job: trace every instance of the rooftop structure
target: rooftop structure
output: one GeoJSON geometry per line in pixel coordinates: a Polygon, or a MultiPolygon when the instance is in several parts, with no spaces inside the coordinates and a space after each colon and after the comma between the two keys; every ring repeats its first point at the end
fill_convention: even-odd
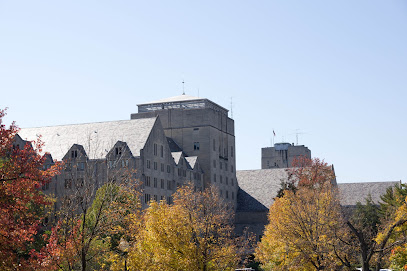
{"type": "Polygon", "coordinates": [[[183,95],[171,97],[142,104],[138,104],[138,113],[153,111],[171,109],[188,109],[209,108],[221,112],[226,115],[228,114],[228,110],[209,100],[205,98],[201,98],[187,95],[183,94],[183,95]]]}
{"type": "Polygon", "coordinates": [[[292,164],[295,159],[301,156],[311,159],[311,152],[308,148],[303,145],[296,145],[288,143],[275,143],[274,147],[270,147],[262,148],[261,167],[262,169],[277,168],[287,168],[292,167],[292,164]]]}

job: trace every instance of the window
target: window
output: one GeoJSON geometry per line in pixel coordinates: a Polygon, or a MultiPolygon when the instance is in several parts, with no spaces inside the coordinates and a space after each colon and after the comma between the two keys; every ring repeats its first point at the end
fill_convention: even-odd
{"type": "Polygon", "coordinates": [[[64,185],[65,189],[71,189],[72,187],[72,180],[70,179],[65,179],[65,181],[64,185]]]}
{"type": "Polygon", "coordinates": [[[164,172],[164,169],[165,167],[163,163],[161,163],[161,172],[164,172]]]}
{"type": "Polygon", "coordinates": [[[214,179],[213,179],[215,183],[216,181],[216,174],[214,174],[214,179]]]}
{"type": "Polygon", "coordinates": [[[49,189],[49,183],[48,182],[46,183],[42,186],[42,190],[44,191],[49,189]]]}
{"type": "Polygon", "coordinates": [[[78,154],[77,150],[72,150],[71,153],[71,158],[77,158],[78,154]]]}
{"type": "Polygon", "coordinates": [[[154,188],[157,188],[157,178],[154,178],[154,188]]]}
{"type": "Polygon", "coordinates": [[[232,145],[231,147],[231,157],[235,156],[234,155],[234,149],[232,145]]]}
{"type": "Polygon", "coordinates": [[[115,155],[117,156],[121,156],[122,152],[122,148],[120,147],[116,147],[115,150],[115,155]]]}
{"type": "Polygon", "coordinates": [[[154,143],[153,150],[155,156],[157,156],[157,144],[154,143]]]}
{"type": "Polygon", "coordinates": [[[165,196],[160,196],[160,200],[163,201],[161,200],[165,200],[165,196]]]}
{"type": "Polygon", "coordinates": [[[168,197],[167,198],[167,204],[172,204],[172,197],[170,196],[168,197]]]}
{"type": "Polygon", "coordinates": [[[161,145],[160,152],[162,158],[164,156],[164,152],[163,145],[161,145]]]}
{"type": "Polygon", "coordinates": [[[232,192],[232,200],[234,200],[234,192],[232,192]]]}
{"type": "Polygon", "coordinates": [[[151,185],[151,180],[150,176],[145,176],[145,186],[150,187],[151,185]]]}
{"type": "Polygon", "coordinates": [[[213,151],[216,151],[215,139],[213,139],[213,151]]]}
{"type": "Polygon", "coordinates": [[[80,171],[84,171],[85,165],[85,163],[83,162],[79,162],[77,166],[77,170],[80,171]]]}
{"type": "Polygon", "coordinates": [[[157,170],[157,162],[154,162],[154,170],[157,170]]]}
{"type": "Polygon", "coordinates": [[[161,189],[165,189],[165,184],[164,179],[161,179],[161,189]]]}
{"type": "Polygon", "coordinates": [[[151,164],[150,160],[147,160],[146,162],[146,166],[149,170],[151,168],[151,164]]]}
{"type": "Polygon", "coordinates": [[[82,188],[84,185],[84,179],[82,178],[78,178],[76,181],[76,188],[82,188]]]}
{"type": "Polygon", "coordinates": [[[171,182],[169,179],[167,182],[167,190],[171,190],[171,182]]]}
{"type": "Polygon", "coordinates": [[[231,178],[231,185],[234,186],[234,180],[235,179],[231,178]]]}
{"type": "Polygon", "coordinates": [[[167,165],[167,173],[171,173],[171,166],[169,165],[167,165]]]}
{"type": "Polygon", "coordinates": [[[198,142],[194,142],[194,150],[199,150],[200,148],[200,143],[198,142]]]}
{"type": "Polygon", "coordinates": [[[234,171],[234,167],[235,166],[231,165],[231,170],[232,174],[234,171]]]}
{"type": "Polygon", "coordinates": [[[229,194],[227,190],[225,191],[226,193],[226,198],[228,199],[229,198],[229,194]]]}
{"type": "Polygon", "coordinates": [[[178,176],[181,176],[182,174],[182,169],[180,168],[178,168],[178,176]]]}
{"type": "Polygon", "coordinates": [[[145,198],[144,202],[147,203],[149,203],[151,198],[150,194],[145,194],[145,198]]]}
{"type": "Polygon", "coordinates": [[[221,175],[220,177],[220,183],[224,182],[223,181],[223,177],[221,175]]]}
{"type": "Polygon", "coordinates": [[[121,161],[121,167],[124,168],[128,167],[129,163],[128,159],[124,159],[122,160],[121,161]]]}
{"type": "Polygon", "coordinates": [[[153,196],[154,201],[157,201],[158,200],[158,196],[156,195],[153,196]]]}

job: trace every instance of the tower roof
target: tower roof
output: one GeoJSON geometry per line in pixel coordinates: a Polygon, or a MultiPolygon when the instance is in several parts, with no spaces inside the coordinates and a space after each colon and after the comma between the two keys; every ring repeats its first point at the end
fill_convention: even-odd
{"type": "Polygon", "coordinates": [[[155,104],[169,103],[176,102],[190,101],[201,100],[206,100],[205,98],[201,98],[193,96],[187,95],[178,95],[180,96],[175,96],[162,99],[150,102],[139,104],[138,105],[138,106],[142,105],[155,104]]]}
{"type": "Polygon", "coordinates": [[[191,109],[210,108],[223,113],[226,115],[228,114],[228,110],[225,108],[206,98],[202,98],[183,94],[184,95],[175,96],[154,101],[146,103],[138,104],[138,109],[139,113],[144,112],[161,110],[170,109],[180,109],[178,108],[187,109],[191,109]]]}

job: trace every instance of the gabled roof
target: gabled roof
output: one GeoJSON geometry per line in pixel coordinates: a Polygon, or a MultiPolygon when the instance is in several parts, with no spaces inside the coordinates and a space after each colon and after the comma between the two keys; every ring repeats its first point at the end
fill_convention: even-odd
{"type": "Polygon", "coordinates": [[[173,158],[176,164],[177,166],[179,162],[181,157],[182,157],[182,151],[178,152],[171,152],[173,158]]]}
{"type": "Polygon", "coordinates": [[[41,135],[44,143],[43,152],[49,152],[54,159],[61,160],[67,152],[74,144],[78,144],[84,147],[87,154],[90,159],[99,159],[104,158],[117,141],[121,141],[126,142],[134,156],[139,156],[155,123],[156,117],[152,118],[148,118],[129,120],[81,124],[30,128],[21,129],[18,134],[25,140],[36,140],[38,135],[41,135]]]}
{"type": "Polygon", "coordinates": [[[201,98],[193,96],[187,95],[178,95],[180,96],[175,96],[162,99],[150,102],[139,104],[138,105],[157,104],[164,103],[179,102],[188,101],[201,100],[205,100],[205,98],[201,98]]]}
{"type": "Polygon", "coordinates": [[[196,156],[192,156],[190,157],[185,157],[186,161],[187,161],[191,168],[192,169],[194,169],[198,157],[196,156]]]}
{"type": "Polygon", "coordinates": [[[238,192],[237,201],[238,204],[237,211],[267,211],[273,202],[277,194],[281,187],[281,182],[288,180],[288,173],[286,169],[261,169],[259,170],[246,170],[236,171],[237,181],[240,188],[238,192]]]}
{"type": "Polygon", "coordinates": [[[357,202],[365,203],[365,200],[368,196],[370,194],[374,203],[378,204],[377,203],[381,201],[380,196],[386,194],[386,189],[400,183],[401,182],[361,182],[357,183],[338,183],[338,188],[340,196],[341,206],[355,206],[357,202]]]}
{"type": "Polygon", "coordinates": [[[173,152],[178,152],[182,151],[182,150],[176,142],[171,138],[167,137],[167,141],[169,145],[170,151],[173,152]]]}

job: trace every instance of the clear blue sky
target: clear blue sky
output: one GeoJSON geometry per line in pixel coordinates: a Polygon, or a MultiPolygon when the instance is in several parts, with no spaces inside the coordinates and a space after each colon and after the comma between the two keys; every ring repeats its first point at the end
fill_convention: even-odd
{"type": "Polygon", "coordinates": [[[15,120],[20,127],[28,127],[127,119],[137,110],[136,104],[181,94],[183,78],[187,94],[208,98],[229,109],[232,96],[237,148],[237,169],[260,169],[261,147],[270,146],[273,128],[277,134],[275,141],[295,142],[295,130],[300,129],[299,142],[309,147],[313,155],[334,164],[339,182],[407,180],[407,1],[378,0],[350,1],[161,1],[0,1],[0,108],[9,107],[7,121],[15,120]]]}

